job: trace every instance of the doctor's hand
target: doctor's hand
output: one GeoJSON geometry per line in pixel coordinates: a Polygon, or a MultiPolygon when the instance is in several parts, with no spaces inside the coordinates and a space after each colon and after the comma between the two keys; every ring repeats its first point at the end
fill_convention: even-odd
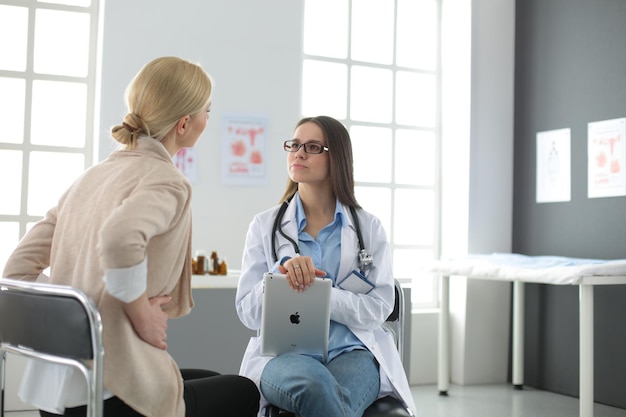
{"type": "Polygon", "coordinates": [[[147,294],[145,293],[137,299],[129,303],[125,303],[123,309],[130,320],[134,330],[141,339],[150,344],[160,349],[167,349],[166,339],[167,341],[167,327],[168,315],[163,311],[161,306],[167,303],[171,300],[171,296],[159,296],[148,299],[147,294]]]}
{"type": "Polygon", "coordinates": [[[279,272],[286,275],[290,286],[293,289],[300,292],[306,290],[314,281],[316,276],[325,276],[326,272],[316,268],[313,264],[312,258],[307,256],[297,256],[288,260],[278,267],[279,272]]]}

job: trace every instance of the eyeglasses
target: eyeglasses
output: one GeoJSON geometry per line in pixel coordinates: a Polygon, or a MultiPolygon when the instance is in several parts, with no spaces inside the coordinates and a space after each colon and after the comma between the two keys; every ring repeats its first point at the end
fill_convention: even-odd
{"type": "Polygon", "coordinates": [[[304,143],[301,143],[295,140],[286,140],[283,145],[285,151],[290,152],[296,152],[302,147],[304,147],[304,152],[308,154],[320,154],[325,151],[328,152],[329,148],[325,146],[321,143],[316,141],[312,141],[304,143]]]}

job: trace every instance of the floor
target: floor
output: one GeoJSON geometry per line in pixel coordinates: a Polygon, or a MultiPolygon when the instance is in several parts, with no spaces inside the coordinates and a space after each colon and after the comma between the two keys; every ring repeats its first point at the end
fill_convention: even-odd
{"type": "MultiPolygon", "coordinates": [[[[418,411],[417,417],[574,417],[579,416],[578,399],[525,387],[524,390],[515,390],[509,385],[495,385],[451,386],[447,396],[439,396],[436,386],[413,386],[412,390],[418,411]]],[[[626,417],[626,410],[595,403],[594,410],[594,417],[626,417]]],[[[6,417],[38,417],[38,413],[33,411],[26,412],[5,412],[6,417]]]]}
{"type": "MultiPolygon", "coordinates": [[[[417,417],[575,417],[579,416],[579,403],[577,398],[541,391],[526,387],[522,390],[514,390],[511,385],[482,385],[460,386],[452,385],[448,392],[448,396],[439,396],[436,386],[414,386],[412,390],[417,409],[417,417]]],[[[626,410],[595,403],[594,408],[594,417],[626,417],[626,410]]]]}

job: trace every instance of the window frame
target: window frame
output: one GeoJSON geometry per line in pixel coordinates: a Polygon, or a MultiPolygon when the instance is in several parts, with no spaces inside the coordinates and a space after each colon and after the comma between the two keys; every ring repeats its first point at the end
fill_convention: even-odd
{"type": "MultiPolygon", "coordinates": [[[[442,106],[442,82],[441,55],[442,7],[441,0],[433,0],[436,5],[437,26],[435,68],[431,70],[417,69],[396,65],[395,52],[392,64],[369,63],[351,59],[351,38],[352,0],[347,0],[348,4],[347,17],[348,21],[348,49],[346,58],[329,57],[306,53],[303,48],[302,60],[303,66],[306,61],[315,61],[324,63],[345,64],[347,68],[347,101],[346,114],[344,118],[339,118],[349,131],[353,126],[378,127],[389,128],[392,132],[392,167],[396,148],[396,133],[398,129],[418,130],[433,132],[435,139],[435,165],[434,182],[431,186],[399,184],[395,182],[395,172],[392,168],[392,178],[390,183],[367,182],[355,181],[355,186],[379,188],[390,190],[391,199],[390,204],[391,221],[390,228],[387,232],[392,253],[397,249],[412,249],[432,251],[432,259],[438,259],[441,251],[441,173],[442,148],[441,144],[442,106]],[[393,110],[391,123],[366,122],[351,119],[351,70],[353,66],[365,66],[376,68],[391,69],[393,73],[392,100],[393,110]],[[432,245],[408,245],[398,244],[394,242],[395,221],[394,216],[396,191],[405,189],[414,190],[431,190],[434,196],[433,219],[434,220],[432,245]],[[398,72],[404,72],[430,74],[435,77],[435,122],[433,127],[428,128],[403,125],[396,122],[396,81],[398,72]]],[[[417,280],[432,279],[432,292],[427,302],[419,302],[413,297],[412,308],[421,309],[436,308],[439,304],[439,284],[437,276],[424,272],[420,272],[417,260],[415,264],[416,277],[396,277],[404,286],[411,286],[417,280]]],[[[397,23],[398,0],[394,0],[394,18],[397,23]]],[[[302,113],[304,113],[305,98],[302,97],[302,113]]],[[[306,31],[303,35],[303,45],[306,44],[306,31]]],[[[394,28],[394,48],[397,41],[394,28]]],[[[304,73],[302,91],[305,91],[304,78],[304,73]]]]}
{"type": "MultiPolygon", "coordinates": [[[[20,79],[25,81],[24,123],[22,143],[12,143],[0,142],[0,151],[9,150],[22,152],[20,209],[18,214],[0,213],[0,223],[18,223],[18,240],[24,236],[31,225],[40,220],[44,216],[28,214],[30,157],[33,152],[76,154],[82,155],[84,163],[83,170],[91,166],[97,158],[99,95],[99,69],[101,53],[101,37],[103,0],[91,0],[88,6],[79,6],[32,0],[0,0],[0,6],[25,7],[28,11],[28,21],[26,67],[23,71],[0,69],[0,78],[20,79]],[[38,10],[46,10],[87,13],[89,20],[89,29],[87,73],[84,77],[35,73],[34,68],[35,40],[35,18],[38,10]],[[86,86],[85,128],[84,130],[85,140],[83,145],[73,147],[30,143],[33,97],[33,84],[38,81],[56,81],[82,84],[86,86]]],[[[0,254],[0,264],[4,258],[10,254],[0,254]]],[[[51,200],[50,207],[56,203],[51,200]]]]}

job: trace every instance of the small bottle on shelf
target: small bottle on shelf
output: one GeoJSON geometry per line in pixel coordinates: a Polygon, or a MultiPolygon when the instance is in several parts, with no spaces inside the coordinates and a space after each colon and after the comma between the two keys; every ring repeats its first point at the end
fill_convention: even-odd
{"type": "Polygon", "coordinates": [[[219,271],[220,275],[227,275],[228,271],[227,270],[227,264],[226,259],[225,257],[219,265],[219,271]]]}
{"type": "Polygon", "coordinates": [[[218,255],[216,251],[213,251],[211,255],[211,261],[210,265],[209,274],[214,275],[218,275],[219,273],[219,259],[218,255]]]}
{"type": "Polygon", "coordinates": [[[195,273],[199,275],[204,275],[206,272],[206,256],[204,250],[197,250],[196,253],[196,269],[195,273]]]}

